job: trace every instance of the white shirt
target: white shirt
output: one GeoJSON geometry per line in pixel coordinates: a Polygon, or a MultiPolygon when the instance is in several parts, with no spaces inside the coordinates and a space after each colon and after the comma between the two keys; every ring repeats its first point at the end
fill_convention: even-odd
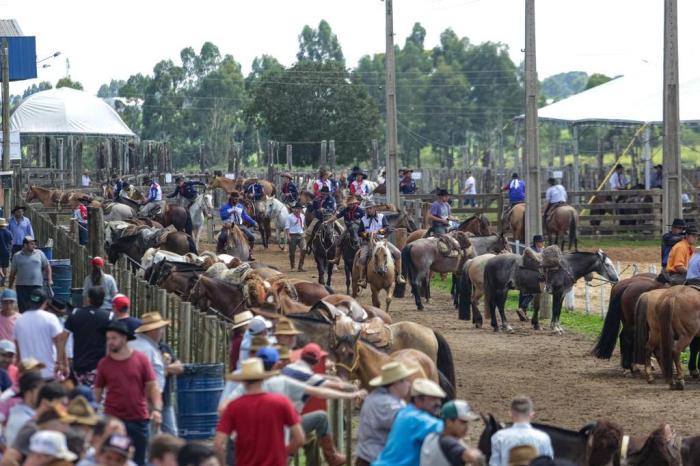
{"type": "Polygon", "coordinates": [[[302,216],[296,217],[295,213],[291,213],[287,218],[285,225],[285,229],[291,234],[300,234],[304,233],[304,217],[302,216]]]}
{"type": "Polygon", "coordinates": [[[87,175],[82,175],[82,186],[85,187],[89,187],[91,180],[89,176],[87,175]]]}
{"type": "Polygon", "coordinates": [[[366,232],[371,233],[380,230],[383,226],[383,213],[377,213],[375,217],[369,217],[366,213],[361,219],[362,223],[363,222],[366,232]]]}
{"type": "Polygon", "coordinates": [[[567,194],[565,188],[561,184],[557,184],[548,188],[546,192],[545,199],[550,204],[561,202],[567,202],[567,194]]]}
{"type": "Polygon", "coordinates": [[[620,174],[614,172],[610,178],[609,185],[611,190],[624,189],[627,182],[626,177],[624,173],[620,174]]]}
{"type": "Polygon", "coordinates": [[[469,176],[465,181],[464,186],[464,194],[477,194],[476,192],[475,179],[473,176],[469,176]]]}
{"type": "Polygon", "coordinates": [[[355,191],[353,193],[358,194],[365,195],[369,193],[369,184],[367,180],[363,180],[360,182],[356,180],[351,184],[351,185],[355,191]]]}
{"type": "Polygon", "coordinates": [[[47,378],[54,376],[55,368],[56,352],[53,338],[63,332],[63,327],[57,317],[53,314],[44,310],[27,310],[16,320],[14,331],[14,335],[22,359],[32,357],[45,364],[47,367],[41,370],[42,377],[47,378]]]}
{"type": "Polygon", "coordinates": [[[128,342],[128,346],[132,349],[143,353],[150,361],[156,376],[156,384],[160,392],[162,393],[165,385],[165,365],[160,351],[155,342],[146,336],[138,333],[135,340],[128,342]]]}

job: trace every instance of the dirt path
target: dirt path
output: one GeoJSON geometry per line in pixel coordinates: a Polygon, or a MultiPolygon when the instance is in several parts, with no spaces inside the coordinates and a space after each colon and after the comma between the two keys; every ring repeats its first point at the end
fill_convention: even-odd
{"type": "MultiPolygon", "coordinates": [[[[622,424],[630,434],[648,434],[663,420],[671,422],[680,434],[699,433],[694,416],[700,384],[693,381],[687,383],[685,392],[671,392],[663,382],[651,386],[638,378],[623,378],[620,372],[617,352],[611,361],[599,361],[588,355],[593,343],[589,338],[568,332],[558,338],[545,331],[536,332],[518,323],[514,315],[509,319],[517,331],[512,335],[495,334],[489,329],[473,329],[469,323],[458,321],[449,293],[433,288],[433,299],[424,312],[416,311],[412,298],[394,299],[391,310],[394,320],[410,320],[429,326],[443,334],[451,346],[455,361],[459,396],[469,400],[478,411],[495,413],[500,419],[506,416],[508,402],[512,396],[522,393],[530,395],[535,402],[540,421],[577,429],[592,420],[610,418],[622,424]]],[[[267,251],[260,251],[256,245],[256,256],[258,260],[278,267],[287,273],[289,265],[286,251],[281,253],[276,246],[267,251]]],[[[290,276],[316,280],[314,259],[306,263],[307,273],[294,273],[290,276]]],[[[344,292],[344,276],[342,271],[333,275],[333,287],[340,292],[344,292]]],[[[366,291],[360,298],[364,303],[370,300],[366,291]]]]}

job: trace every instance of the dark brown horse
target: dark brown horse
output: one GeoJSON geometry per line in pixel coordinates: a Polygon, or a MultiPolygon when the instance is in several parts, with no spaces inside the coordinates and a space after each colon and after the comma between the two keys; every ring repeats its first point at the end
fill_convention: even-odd
{"type": "Polygon", "coordinates": [[[155,215],[154,219],[165,227],[172,225],[177,231],[185,232],[190,235],[192,234],[192,224],[187,211],[184,207],[173,205],[166,205],[165,210],[155,215]]]}
{"type": "Polygon", "coordinates": [[[548,213],[544,228],[548,238],[548,244],[557,244],[562,251],[568,237],[568,250],[578,250],[577,243],[577,227],[579,219],[578,211],[570,205],[563,205],[554,208],[554,210],[548,213]]]}
{"type": "Polygon", "coordinates": [[[479,213],[469,217],[460,223],[457,229],[460,231],[471,233],[476,236],[487,236],[492,234],[490,222],[484,214],[479,213]]]}
{"type": "Polygon", "coordinates": [[[324,285],[324,278],[326,286],[331,286],[331,278],[333,270],[333,263],[338,253],[338,247],[340,243],[340,236],[334,225],[333,216],[317,224],[316,230],[310,246],[317,266],[318,276],[318,282],[324,285]]]}
{"type": "Polygon", "coordinates": [[[192,289],[189,298],[193,305],[197,306],[203,311],[208,311],[210,307],[218,311],[225,317],[231,319],[234,315],[244,311],[252,307],[259,307],[264,304],[266,296],[266,292],[262,281],[247,282],[242,285],[236,285],[220,280],[201,275],[192,289]]]}
{"type": "Polygon", "coordinates": [[[163,237],[160,230],[153,228],[143,228],[137,229],[132,235],[119,237],[106,245],[106,251],[110,262],[115,263],[120,255],[125,254],[133,264],[140,264],[141,259],[145,253],[149,248],[154,247],[181,255],[192,253],[197,254],[192,238],[185,233],[178,231],[168,233],[163,237]]]}

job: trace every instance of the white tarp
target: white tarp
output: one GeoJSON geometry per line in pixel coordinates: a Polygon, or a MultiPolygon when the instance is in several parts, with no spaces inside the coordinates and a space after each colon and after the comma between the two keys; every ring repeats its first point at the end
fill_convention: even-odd
{"type": "Polygon", "coordinates": [[[18,131],[23,134],[31,133],[54,134],[84,134],[134,137],[135,135],[122,120],[113,108],[103,100],[86,92],[69,88],[58,88],[35,93],[22,102],[18,108],[13,112],[10,123],[12,131],[18,131]]]}

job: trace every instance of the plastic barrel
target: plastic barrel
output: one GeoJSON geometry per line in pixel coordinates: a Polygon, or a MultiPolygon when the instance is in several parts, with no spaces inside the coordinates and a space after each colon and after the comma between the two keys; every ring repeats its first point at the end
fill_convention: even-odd
{"type": "Polygon", "coordinates": [[[37,249],[41,250],[44,253],[48,260],[51,260],[52,258],[52,247],[41,247],[37,249]]]}
{"type": "Polygon", "coordinates": [[[72,276],[72,266],[69,259],[58,259],[49,261],[52,271],[53,285],[52,289],[54,294],[54,298],[68,304],[71,300],[72,276]]]}
{"type": "Polygon", "coordinates": [[[214,437],[218,418],[217,409],[218,402],[224,387],[224,366],[221,362],[216,364],[185,364],[184,373],[177,377],[177,420],[179,437],[189,440],[206,440],[214,437]]]}
{"type": "Polygon", "coordinates": [[[71,288],[71,295],[70,304],[74,307],[81,307],[83,302],[83,298],[82,294],[83,292],[83,288],[71,288]]]}

